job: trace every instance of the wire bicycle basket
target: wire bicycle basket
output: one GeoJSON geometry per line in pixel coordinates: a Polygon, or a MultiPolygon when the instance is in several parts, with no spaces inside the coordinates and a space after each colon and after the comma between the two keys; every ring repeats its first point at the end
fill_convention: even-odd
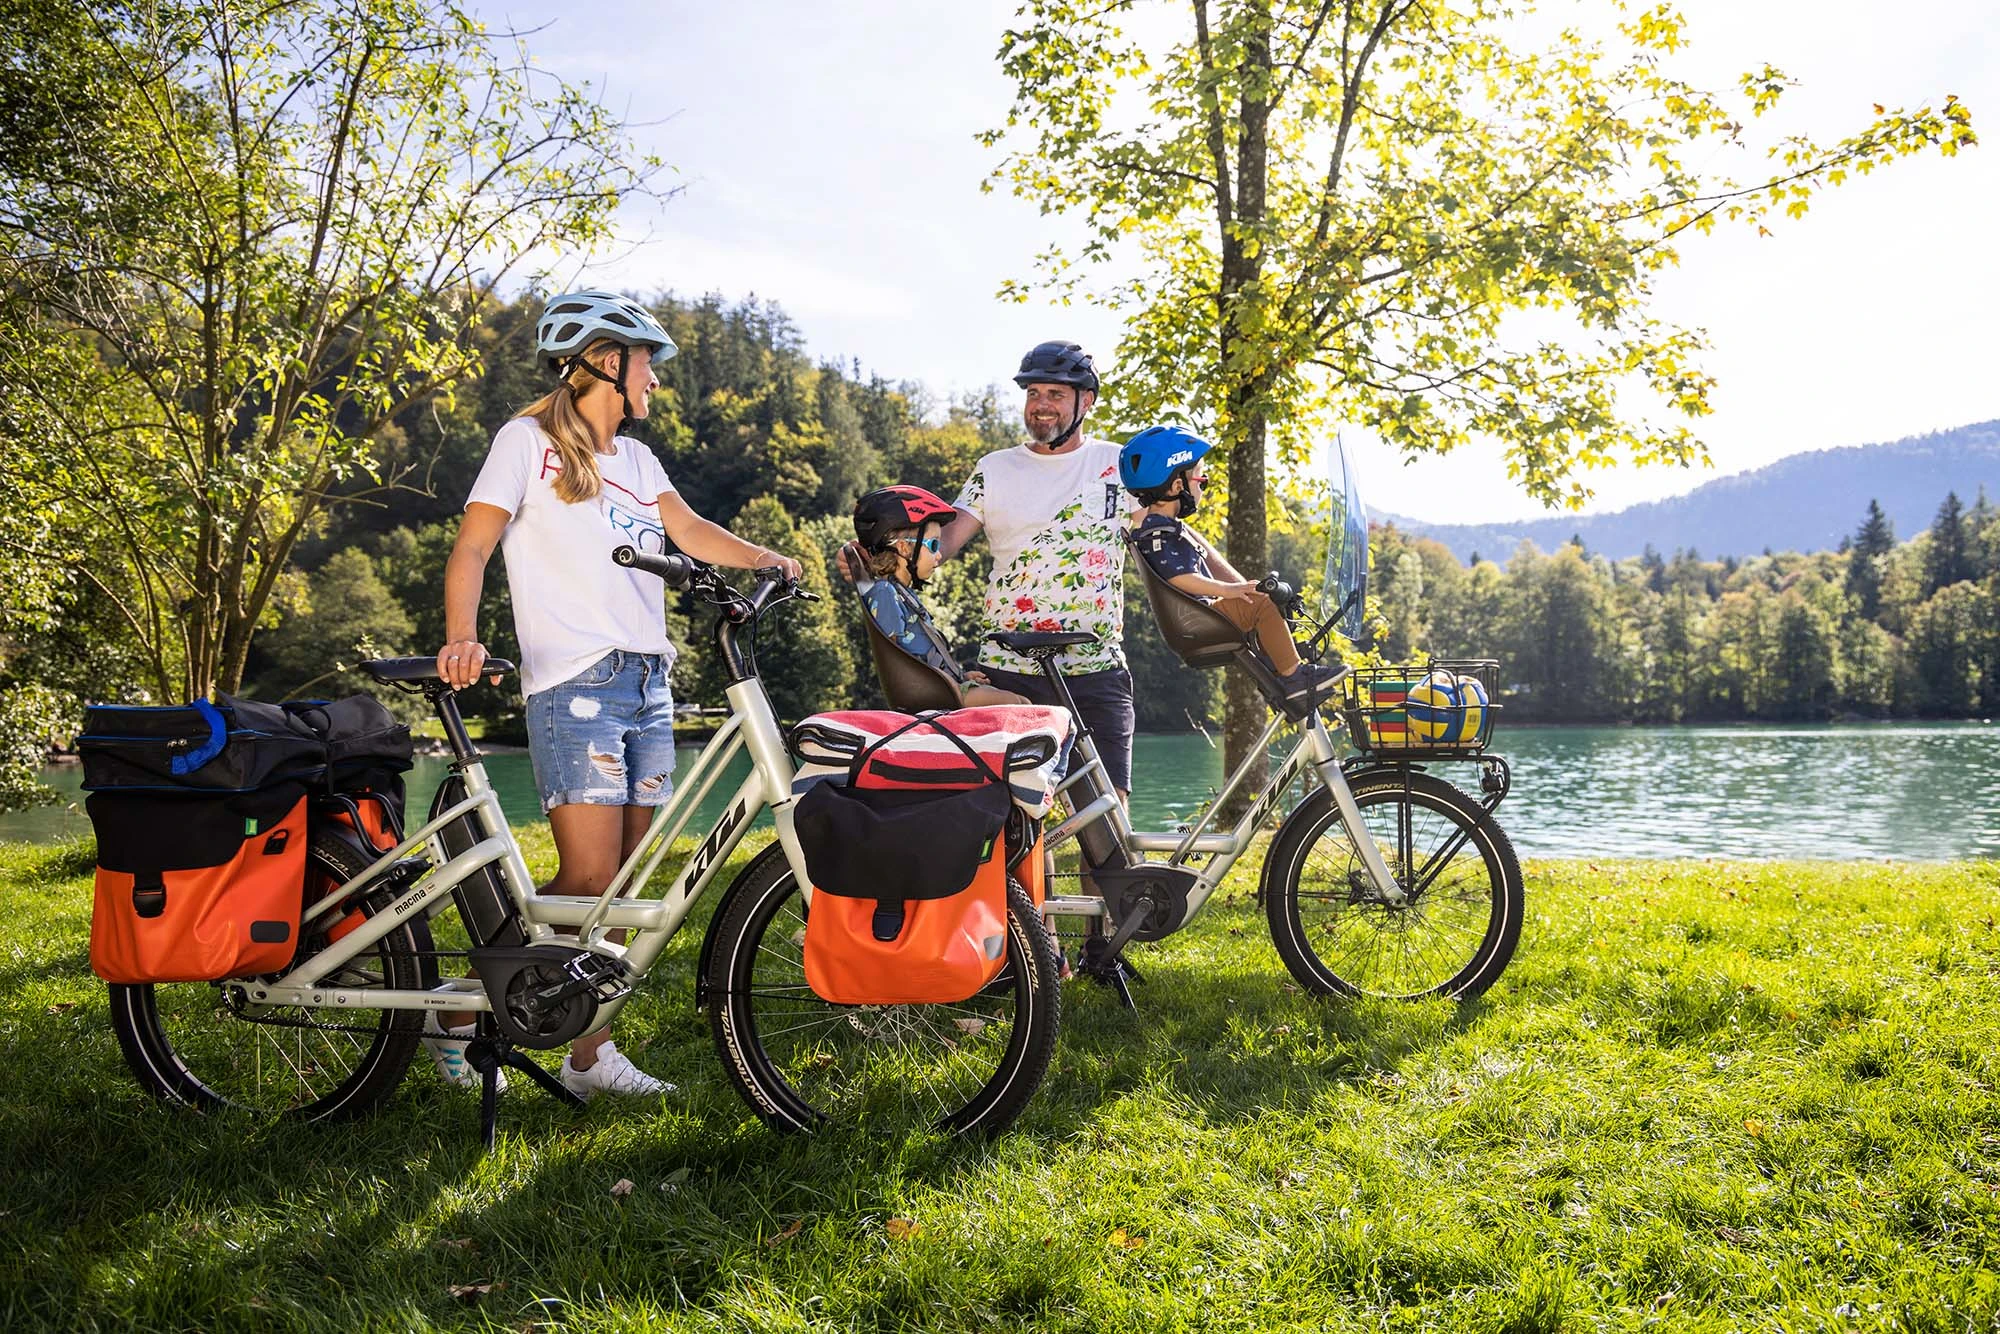
{"type": "Polygon", "coordinates": [[[1434,657],[1423,663],[1406,663],[1358,668],[1347,676],[1342,710],[1353,744],[1362,751],[1410,757],[1456,757],[1479,753],[1489,744],[1499,706],[1497,702],[1498,660],[1434,657]]]}

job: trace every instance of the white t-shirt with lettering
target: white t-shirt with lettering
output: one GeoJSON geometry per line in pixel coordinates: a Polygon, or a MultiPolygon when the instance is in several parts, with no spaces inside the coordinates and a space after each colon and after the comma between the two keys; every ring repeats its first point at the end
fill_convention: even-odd
{"type": "Polygon", "coordinates": [[[615,649],[674,657],[666,632],[664,586],[656,576],[614,564],[609,553],[620,544],[659,554],[666,542],[657,497],[675,490],[655,456],[640,440],[616,436],[616,453],[596,456],[603,485],[596,498],[569,505],[556,496],[553,483],[563,469],[553,442],[531,418],[516,418],[500,428],[466,502],[494,505],[511,514],[501,539],[521,656],[522,693],[533,695],[569,680],[615,649]]]}
{"type": "MultiPolygon", "coordinates": [[[[1025,444],[982,456],[954,504],[982,521],[994,557],[984,605],[987,631],[1090,631],[1099,642],[1068,650],[1060,660],[1066,672],[1077,674],[1123,667],[1122,608],[1123,532],[1129,515],[1141,506],[1119,485],[1119,445],[1086,437],[1075,449],[1059,454],[1038,453],[1025,444]]],[[[1040,674],[1033,661],[989,642],[980,648],[981,664],[1024,673],[1040,674]]]]}

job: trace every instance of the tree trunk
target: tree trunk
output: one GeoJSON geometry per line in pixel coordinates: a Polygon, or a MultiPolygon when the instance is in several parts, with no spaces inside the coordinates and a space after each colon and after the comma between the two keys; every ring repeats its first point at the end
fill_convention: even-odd
{"type": "MultiPolygon", "coordinates": [[[[1246,304],[1260,301],[1264,248],[1258,230],[1265,223],[1271,54],[1269,8],[1259,4],[1246,19],[1242,56],[1248,67],[1239,112],[1236,162],[1235,237],[1224,219],[1222,244],[1223,372],[1227,382],[1229,432],[1227,557],[1246,578],[1258,579],[1269,564],[1266,463],[1267,427],[1260,398],[1265,369],[1239,359],[1246,340],[1237,333],[1246,304]],[[1241,234],[1251,234],[1254,243],[1242,245],[1241,234]]],[[[1256,743],[1264,730],[1268,708],[1251,679],[1234,670],[1226,678],[1224,761],[1228,774],[1247,761],[1250,767],[1246,781],[1220,813],[1226,819],[1240,815],[1253,795],[1262,791],[1269,762],[1256,743]]]]}

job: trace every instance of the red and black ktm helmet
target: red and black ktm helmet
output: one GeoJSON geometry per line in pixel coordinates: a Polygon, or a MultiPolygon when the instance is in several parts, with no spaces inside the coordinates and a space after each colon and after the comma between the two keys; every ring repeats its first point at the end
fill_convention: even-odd
{"type": "Polygon", "coordinates": [[[948,522],[955,512],[952,506],[928,490],[913,485],[897,485],[876,490],[861,497],[856,505],[853,517],[856,536],[861,545],[870,552],[880,552],[888,547],[887,535],[896,530],[921,526],[928,521],[948,522]]]}

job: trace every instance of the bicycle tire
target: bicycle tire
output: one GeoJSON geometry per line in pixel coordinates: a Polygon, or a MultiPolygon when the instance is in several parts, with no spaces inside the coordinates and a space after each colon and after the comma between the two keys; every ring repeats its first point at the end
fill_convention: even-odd
{"type": "MultiPolygon", "coordinates": [[[[359,1117],[379,1107],[400,1084],[420,1041],[422,1015],[419,1011],[307,1007],[265,1007],[255,1020],[236,1013],[218,984],[210,983],[110,985],[111,1021],[127,1063],[143,1088],[164,1100],[203,1111],[240,1110],[254,1115],[311,1121],[359,1117]]],[[[326,981],[331,985],[421,989],[424,985],[424,956],[432,947],[427,923],[419,919],[402,923],[326,981]]],[[[317,870],[339,885],[367,868],[369,860],[336,833],[317,830],[308,849],[308,875],[317,870]]],[[[323,932],[306,939],[306,951],[325,947],[323,932]]]]}
{"type": "Polygon", "coordinates": [[[1317,790],[1291,814],[1273,841],[1264,869],[1264,901],[1274,945],[1297,983],[1315,994],[1413,999],[1435,996],[1467,1001],[1489,989],[1509,964],[1518,942],[1525,896],[1518,860],[1509,839],[1485,809],[1448,782],[1421,772],[1385,771],[1352,779],[1353,792],[1365,823],[1408,898],[1398,905],[1376,892],[1330,794],[1317,790]],[[1411,853],[1402,851],[1406,829],[1411,853]]]}
{"type": "Polygon", "coordinates": [[[822,1001],[807,986],[803,969],[804,905],[782,847],[774,842],[736,877],[718,910],[706,991],[717,1052],[737,1089],[764,1123],[783,1133],[810,1131],[829,1122],[874,1124],[893,1131],[924,1123],[954,1134],[997,1134],[1016,1118],[1040,1085],[1055,1049],[1060,1020],[1057,963],[1048,930],[1024,890],[1009,878],[1007,962],[994,982],[965,1003],[936,1005],[844,1006],[822,1001]]]}

